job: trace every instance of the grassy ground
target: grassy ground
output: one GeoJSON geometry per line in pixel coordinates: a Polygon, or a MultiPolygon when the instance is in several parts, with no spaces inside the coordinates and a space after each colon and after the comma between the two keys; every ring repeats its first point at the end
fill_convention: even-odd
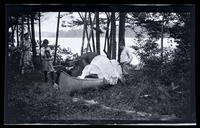
{"type": "Polygon", "coordinates": [[[144,81],[142,72],[137,71],[133,72],[129,77],[128,75],[126,86],[120,83],[116,85],[112,86],[108,85],[97,89],[91,89],[83,90],[75,92],[70,96],[67,94],[62,94],[51,86],[43,82],[45,80],[42,79],[43,75],[39,70],[34,72],[25,74],[20,76],[13,76],[9,74],[7,86],[8,86],[8,102],[7,123],[24,123],[52,121],[83,120],[159,120],[170,120],[183,118],[187,115],[184,113],[187,108],[187,102],[183,101],[182,100],[185,95],[176,93],[170,93],[170,89],[162,92],[162,88],[160,89],[151,88],[148,82],[144,81]],[[95,104],[87,104],[86,100],[98,102],[95,104]],[[166,94],[163,92],[167,92],[166,94]]]}

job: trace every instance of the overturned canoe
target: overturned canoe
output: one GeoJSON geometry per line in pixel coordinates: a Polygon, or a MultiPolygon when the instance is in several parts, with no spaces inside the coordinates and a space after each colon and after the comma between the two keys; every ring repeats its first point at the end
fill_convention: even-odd
{"type": "Polygon", "coordinates": [[[70,92],[75,90],[79,90],[81,89],[94,87],[95,88],[101,86],[102,86],[107,83],[105,81],[104,79],[92,78],[88,78],[82,79],[75,77],[73,77],[64,72],[61,72],[60,76],[59,77],[59,87],[61,92],[70,92]]]}

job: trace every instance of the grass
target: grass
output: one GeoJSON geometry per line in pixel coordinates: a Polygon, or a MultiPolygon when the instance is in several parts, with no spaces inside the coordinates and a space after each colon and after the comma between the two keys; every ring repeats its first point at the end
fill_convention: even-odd
{"type": "Polygon", "coordinates": [[[9,74],[7,86],[8,86],[8,100],[7,123],[22,123],[45,122],[53,121],[84,120],[150,120],[155,119],[160,120],[161,118],[172,117],[171,119],[178,118],[184,118],[186,115],[185,111],[187,110],[188,103],[185,99],[188,94],[187,93],[181,94],[176,93],[171,90],[172,92],[170,93],[170,89],[163,91],[169,93],[169,95],[167,95],[157,88],[161,85],[154,86],[153,83],[149,82],[148,78],[145,78],[142,71],[132,71],[127,79],[126,85],[119,83],[113,86],[109,85],[95,89],[88,89],[74,92],[72,97],[66,94],[61,94],[51,86],[43,82],[43,74],[39,71],[34,71],[36,72],[29,73],[19,76],[9,74]],[[83,102],[85,101],[73,102],[74,97],[81,99],[98,101],[98,105],[88,105],[83,102]],[[127,114],[125,111],[134,111],[136,112],[127,114]],[[106,109],[101,106],[106,106],[112,109],[106,109]],[[148,98],[143,96],[148,95],[148,98]]]}

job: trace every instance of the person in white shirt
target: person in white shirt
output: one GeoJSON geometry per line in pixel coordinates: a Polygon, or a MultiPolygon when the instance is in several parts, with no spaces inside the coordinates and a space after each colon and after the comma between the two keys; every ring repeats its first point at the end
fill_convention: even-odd
{"type": "Polygon", "coordinates": [[[129,70],[130,64],[133,58],[133,57],[130,52],[128,48],[126,47],[124,46],[126,45],[123,45],[119,47],[123,50],[122,51],[120,55],[120,63],[122,67],[123,74],[126,75],[127,75],[129,70]]]}

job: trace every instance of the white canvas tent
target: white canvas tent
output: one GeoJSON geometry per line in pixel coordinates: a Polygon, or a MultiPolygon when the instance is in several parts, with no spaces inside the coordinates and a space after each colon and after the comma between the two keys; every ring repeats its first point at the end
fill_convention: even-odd
{"type": "Polygon", "coordinates": [[[122,71],[121,67],[117,61],[115,60],[109,60],[106,56],[102,55],[99,55],[97,56],[93,59],[91,63],[84,68],[80,77],[78,78],[84,79],[86,75],[87,76],[93,74],[97,74],[99,79],[103,79],[104,78],[108,83],[112,85],[117,84],[118,79],[121,79],[122,77],[122,71]]]}

